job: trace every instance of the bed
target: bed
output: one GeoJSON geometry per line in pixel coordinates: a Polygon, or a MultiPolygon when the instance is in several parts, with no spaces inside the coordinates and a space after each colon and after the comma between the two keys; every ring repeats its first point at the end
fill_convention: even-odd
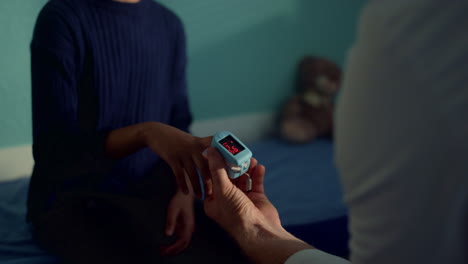
{"type": "Polygon", "coordinates": [[[268,140],[260,141],[250,147],[261,164],[265,165],[267,170],[265,178],[265,187],[267,195],[278,210],[283,226],[294,235],[322,250],[345,258],[349,256],[348,244],[349,236],[347,226],[348,222],[346,206],[343,201],[341,187],[334,161],[333,142],[327,139],[321,139],[309,144],[301,145],[295,145],[289,144],[279,139],[270,139],[268,140]]]}
{"type": "MultiPolygon", "coordinates": [[[[265,186],[267,194],[278,210],[283,224],[291,233],[321,249],[331,253],[346,257],[348,254],[347,243],[349,236],[347,230],[346,208],[342,201],[342,195],[339,182],[333,160],[333,146],[331,141],[324,139],[305,145],[291,145],[277,139],[268,139],[250,145],[255,157],[267,168],[265,186]]],[[[6,264],[50,264],[58,262],[53,256],[49,256],[35,244],[30,232],[30,228],[25,222],[25,206],[29,181],[29,177],[0,183],[0,262],[6,264]]]]}

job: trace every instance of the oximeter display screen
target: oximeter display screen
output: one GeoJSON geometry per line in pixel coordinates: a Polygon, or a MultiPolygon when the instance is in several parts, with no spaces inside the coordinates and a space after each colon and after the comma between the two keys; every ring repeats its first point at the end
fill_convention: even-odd
{"type": "Polygon", "coordinates": [[[242,145],[237,142],[232,136],[228,136],[218,142],[231,153],[231,154],[236,155],[245,149],[242,145]]]}

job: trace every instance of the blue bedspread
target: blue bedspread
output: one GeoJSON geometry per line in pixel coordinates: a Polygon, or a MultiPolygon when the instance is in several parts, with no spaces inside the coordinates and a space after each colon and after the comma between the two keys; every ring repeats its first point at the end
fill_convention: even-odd
{"type": "Polygon", "coordinates": [[[279,212],[282,223],[289,232],[320,249],[335,255],[347,258],[349,254],[348,242],[349,238],[347,211],[342,199],[342,195],[337,172],[334,163],[332,141],[322,139],[310,144],[300,145],[292,145],[278,139],[274,139],[256,143],[250,146],[253,153],[260,163],[266,166],[265,187],[268,196],[279,212]]]}
{"type": "MultiPolygon", "coordinates": [[[[265,180],[265,186],[268,196],[278,209],[283,224],[294,234],[309,242],[318,244],[323,243],[323,239],[316,240],[322,236],[326,239],[333,237],[329,251],[344,252],[347,238],[346,225],[346,209],[343,203],[336,170],[334,166],[332,145],[330,141],[322,140],[306,145],[291,145],[279,140],[267,140],[250,145],[255,157],[268,169],[265,180]],[[308,235],[315,239],[308,239],[308,235]]],[[[25,208],[29,178],[0,183],[0,264],[48,264],[57,263],[56,259],[43,252],[32,240],[30,228],[25,222],[25,208]]]]}
{"type": "Polygon", "coordinates": [[[1,183],[0,186],[0,263],[5,264],[47,264],[58,263],[54,257],[49,256],[36,245],[31,237],[30,226],[26,224],[25,220],[26,208],[25,209],[26,202],[29,179],[25,178],[23,179],[1,183]]]}
{"type": "Polygon", "coordinates": [[[299,145],[292,145],[278,139],[274,139],[256,143],[250,146],[254,156],[266,167],[265,188],[268,196],[279,212],[283,225],[297,225],[317,222],[346,215],[346,208],[342,200],[342,194],[336,169],[334,163],[332,141],[322,139],[311,144],[299,145]]]}

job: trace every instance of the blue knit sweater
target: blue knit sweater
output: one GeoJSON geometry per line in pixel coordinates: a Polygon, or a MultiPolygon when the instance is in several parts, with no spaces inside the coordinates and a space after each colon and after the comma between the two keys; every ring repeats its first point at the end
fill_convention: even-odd
{"type": "Polygon", "coordinates": [[[186,89],[186,50],[183,26],[179,18],[166,8],[151,0],[142,0],[137,4],[122,3],[109,0],[50,0],[38,16],[31,46],[33,125],[33,150],[35,165],[30,186],[28,205],[29,219],[45,210],[53,204],[58,193],[72,191],[100,191],[125,194],[127,185],[151,173],[159,158],[147,148],[121,160],[110,160],[104,153],[104,144],[107,133],[115,129],[147,121],[156,121],[168,124],[187,131],[191,121],[186,89]]]}

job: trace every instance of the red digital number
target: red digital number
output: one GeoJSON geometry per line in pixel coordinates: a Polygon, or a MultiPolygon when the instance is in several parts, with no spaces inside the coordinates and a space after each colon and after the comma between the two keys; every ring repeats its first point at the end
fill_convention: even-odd
{"type": "Polygon", "coordinates": [[[237,154],[239,152],[238,148],[234,147],[236,146],[231,146],[226,142],[222,144],[224,145],[223,146],[232,154],[237,154]]]}
{"type": "Polygon", "coordinates": [[[231,147],[227,144],[229,143],[224,142],[226,143],[223,143],[223,145],[230,153],[231,151],[231,147]]]}
{"type": "Polygon", "coordinates": [[[240,151],[234,146],[233,145],[232,150],[234,152],[231,152],[232,154],[236,154],[240,151]]]}

